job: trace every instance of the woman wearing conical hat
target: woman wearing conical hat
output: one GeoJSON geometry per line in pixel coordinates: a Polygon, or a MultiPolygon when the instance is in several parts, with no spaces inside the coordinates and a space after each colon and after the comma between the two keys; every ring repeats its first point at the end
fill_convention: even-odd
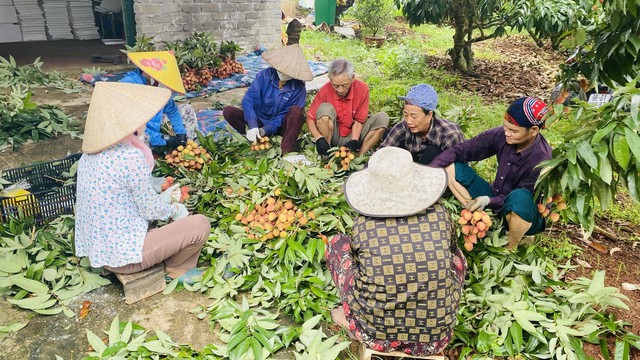
{"type": "Polygon", "coordinates": [[[141,271],[159,263],[164,263],[168,277],[191,283],[200,272],[196,267],[200,251],[210,232],[210,222],[204,215],[189,215],[185,205],[172,200],[173,187],[161,193],[154,190],[151,171],[155,163],[150,148],[137,137],[144,131],[146,122],[160,111],[169,99],[171,92],[167,89],[144,86],[137,84],[100,82],[96,85],[90,101],[82,147],[83,155],[79,161],[77,173],[77,199],[75,217],[75,238],[76,256],[88,256],[92,267],[103,267],[115,273],[129,274],[141,271]],[[154,220],[173,221],[167,225],[151,229],[149,223],[154,220]]]}
{"type": "Polygon", "coordinates": [[[443,169],[430,167],[414,162],[411,153],[398,147],[384,147],[371,156],[366,169],[351,174],[344,183],[344,195],[349,204],[359,215],[353,222],[352,237],[339,233],[327,244],[325,252],[327,267],[337,288],[342,304],[331,311],[333,321],[347,330],[349,336],[375,351],[386,352],[399,351],[409,356],[426,356],[440,353],[452,339],[463,288],[467,265],[464,256],[456,244],[448,212],[438,200],[447,187],[447,175],[443,169]]]}
{"type": "Polygon", "coordinates": [[[246,93],[242,101],[242,109],[230,105],[223,110],[223,117],[236,130],[247,137],[250,142],[254,142],[262,137],[277,134],[282,136],[281,148],[283,154],[293,151],[294,146],[304,121],[303,109],[306,102],[306,94],[305,81],[313,80],[313,75],[299,45],[295,44],[264,52],[262,56],[271,67],[260,71],[246,93]]]}
{"type": "MultiPolygon", "coordinates": [[[[165,105],[146,125],[145,131],[149,144],[155,152],[161,153],[169,148],[173,149],[179,145],[185,145],[187,139],[196,139],[195,130],[197,126],[196,113],[189,104],[182,104],[178,105],[170,98],[165,105]],[[161,127],[164,122],[170,122],[175,136],[162,135],[161,127]]],[[[161,85],[179,94],[185,94],[184,88],[175,56],[170,51],[155,51],[153,52],[133,52],[127,53],[128,58],[137,66],[135,70],[128,72],[119,82],[156,86],[161,85]]]]}

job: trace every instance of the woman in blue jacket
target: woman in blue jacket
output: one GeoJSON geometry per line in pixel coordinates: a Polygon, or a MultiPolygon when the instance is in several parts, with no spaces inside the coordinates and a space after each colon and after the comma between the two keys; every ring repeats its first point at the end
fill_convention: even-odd
{"type": "MultiPolygon", "coordinates": [[[[145,132],[149,145],[156,151],[175,147],[186,144],[187,138],[194,139],[197,122],[195,111],[189,104],[178,105],[170,98],[164,108],[147,122],[145,132]],[[161,125],[168,120],[171,125],[174,135],[170,136],[161,134],[161,125]],[[166,115],[166,120],[162,120],[166,115]]],[[[156,51],[154,52],[132,52],[127,54],[129,58],[138,68],[127,73],[119,82],[155,86],[161,85],[183,95],[185,91],[175,57],[170,51],[156,51]]]]}

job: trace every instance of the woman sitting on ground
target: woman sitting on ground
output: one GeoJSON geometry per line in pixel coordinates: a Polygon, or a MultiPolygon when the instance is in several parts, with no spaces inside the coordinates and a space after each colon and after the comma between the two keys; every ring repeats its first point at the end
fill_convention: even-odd
{"type": "Polygon", "coordinates": [[[103,267],[111,272],[126,274],[138,272],[163,262],[168,278],[176,278],[189,283],[201,272],[195,268],[202,247],[210,232],[210,223],[204,215],[189,215],[185,206],[180,203],[171,203],[171,188],[161,194],[155,191],[151,171],[155,163],[150,148],[137,137],[143,134],[146,122],[160,110],[169,100],[170,90],[133,84],[100,82],[95,85],[88,112],[82,148],[83,154],[79,161],[77,173],[77,194],[75,240],[77,256],[88,256],[92,267],[103,267]],[[150,230],[149,225],[151,220],[174,220],[170,224],[150,230]]]}
{"type": "Polygon", "coordinates": [[[352,174],[345,182],[344,191],[347,202],[361,215],[354,221],[352,238],[342,234],[335,236],[329,243],[325,254],[329,270],[338,289],[342,305],[331,312],[334,322],[348,330],[351,337],[374,350],[383,352],[400,351],[410,355],[423,356],[440,353],[451,340],[464,283],[466,268],[465,258],[452,239],[450,218],[445,208],[437,201],[446,188],[447,180],[444,171],[414,163],[409,151],[395,147],[385,147],[373,154],[368,163],[368,168],[352,174]]]}

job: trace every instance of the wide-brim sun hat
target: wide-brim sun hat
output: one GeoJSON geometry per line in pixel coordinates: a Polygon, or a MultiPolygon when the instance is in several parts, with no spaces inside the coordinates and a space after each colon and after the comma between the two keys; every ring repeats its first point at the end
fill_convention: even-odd
{"type": "Polygon", "coordinates": [[[344,194],[349,205],[360,214],[371,217],[404,217],[414,215],[423,211],[432,205],[442,196],[447,186],[447,175],[443,168],[435,168],[413,162],[411,153],[406,150],[395,147],[385,147],[375,152],[371,157],[366,168],[350,175],[344,183],[344,194]]]}
{"type": "Polygon", "coordinates": [[[158,82],[175,92],[182,94],[186,93],[182,80],[175,56],[169,51],[155,51],[151,52],[131,52],[127,53],[128,58],[142,71],[158,82]]]}
{"type": "Polygon", "coordinates": [[[311,81],[314,77],[307,61],[299,44],[294,44],[283,47],[281,47],[263,52],[262,55],[263,59],[272,67],[289,77],[303,81],[311,81]]]}
{"type": "Polygon", "coordinates": [[[106,149],[126,138],[144,125],[165,106],[171,95],[171,91],[168,89],[136,84],[113,82],[97,82],[91,98],[86,121],[82,149],[83,153],[96,153],[106,149]]]}
{"type": "Polygon", "coordinates": [[[423,109],[433,111],[436,109],[438,101],[438,97],[437,93],[434,88],[430,85],[426,84],[420,84],[412,87],[409,91],[406,96],[399,96],[398,98],[423,109]]]}

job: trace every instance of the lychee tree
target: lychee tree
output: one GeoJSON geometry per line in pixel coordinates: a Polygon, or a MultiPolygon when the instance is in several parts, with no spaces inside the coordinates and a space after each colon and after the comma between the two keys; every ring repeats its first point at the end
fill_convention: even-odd
{"type": "Polygon", "coordinates": [[[616,90],[612,101],[600,107],[585,103],[567,111],[560,105],[556,105],[553,116],[546,121],[552,125],[556,121],[564,121],[575,125],[575,129],[567,133],[563,142],[553,150],[553,159],[541,164],[542,169],[537,185],[542,193],[548,195],[561,194],[569,206],[561,212],[570,221],[581,225],[585,232],[585,238],[590,235],[595,226],[594,217],[597,209],[606,210],[615,199],[616,194],[624,188],[633,199],[640,202],[640,120],[638,115],[640,100],[639,77],[616,90]]]}

